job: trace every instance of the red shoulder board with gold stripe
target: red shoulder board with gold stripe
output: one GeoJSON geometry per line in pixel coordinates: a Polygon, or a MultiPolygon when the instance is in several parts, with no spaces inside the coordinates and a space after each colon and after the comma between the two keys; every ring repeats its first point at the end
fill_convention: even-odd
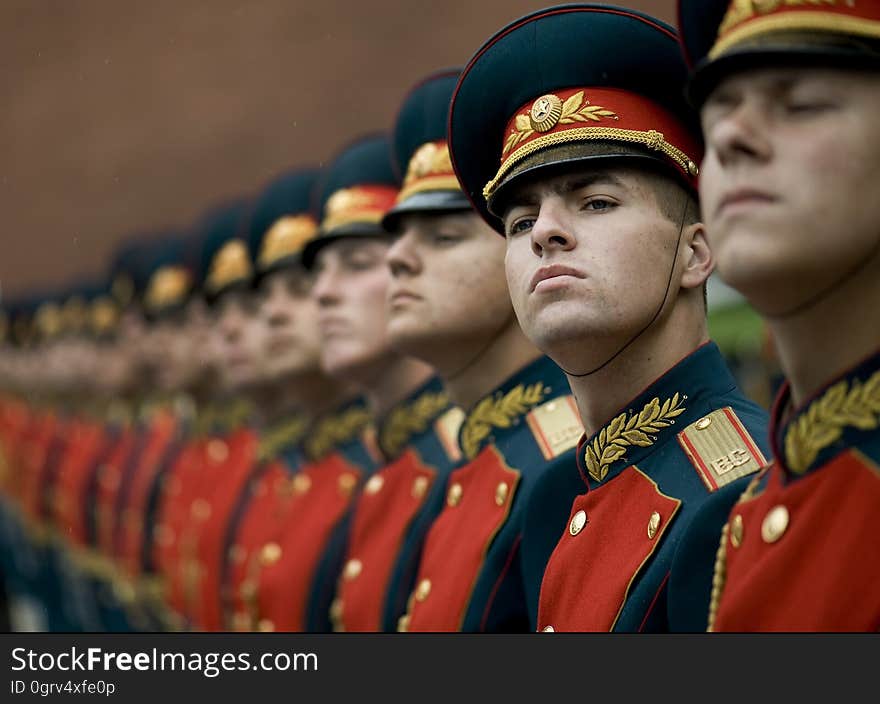
{"type": "Polygon", "coordinates": [[[766,464],[766,459],[759,448],[730,406],[714,411],[694,422],[678,434],[679,442],[709,491],[714,491],[741,477],[754,473],[766,464]]]}
{"type": "Polygon", "coordinates": [[[559,397],[535,407],[526,416],[527,423],[545,459],[550,460],[575,447],[584,431],[582,426],[574,399],[571,395],[559,397]]]}

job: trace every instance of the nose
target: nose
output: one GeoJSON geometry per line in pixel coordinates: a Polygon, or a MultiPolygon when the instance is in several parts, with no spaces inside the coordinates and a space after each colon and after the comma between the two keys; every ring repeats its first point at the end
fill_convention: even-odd
{"type": "Polygon", "coordinates": [[[311,291],[311,298],[316,301],[319,307],[329,307],[339,302],[340,298],[340,272],[337,268],[327,264],[320,269],[315,278],[311,291]]]}
{"type": "Polygon", "coordinates": [[[291,316],[291,305],[289,299],[284,295],[279,286],[272,289],[269,296],[265,301],[263,305],[263,313],[268,324],[272,327],[279,327],[289,323],[291,316]]]}
{"type": "Polygon", "coordinates": [[[570,224],[564,215],[562,205],[554,202],[550,199],[546,199],[541,205],[536,219],[530,232],[532,250],[536,255],[541,256],[553,250],[567,251],[573,248],[576,243],[570,224]]]}
{"type": "Polygon", "coordinates": [[[220,323],[220,328],[224,339],[230,342],[234,342],[241,336],[243,325],[243,316],[239,310],[233,306],[225,310],[220,323]]]}
{"type": "Polygon", "coordinates": [[[743,161],[757,160],[762,161],[767,159],[770,154],[770,145],[762,128],[763,120],[759,107],[754,100],[743,98],[706,128],[707,157],[716,159],[723,166],[730,166],[743,161]]]}
{"type": "Polygon", "coordinates": [[[421,270],[421,263],[414,246],[414,235],[411,229],[406,229],[401,236],[396,239],[386,253],[385,261],[389,268],[394,278],[399,278],[405,275],[415,275],[421,270]]]}

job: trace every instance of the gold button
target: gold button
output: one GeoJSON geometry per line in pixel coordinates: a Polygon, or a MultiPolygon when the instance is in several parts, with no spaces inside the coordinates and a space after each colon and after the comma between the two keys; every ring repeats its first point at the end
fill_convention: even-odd
{"type": "Polygon", "coordinates": [[[269,619],[260,619],[257,627],[260,632],[274,632],[275,628],[273,621],[269,619]]]}
{"type": "Polygon", "coordinates": [[[542,630],[542,632],[547,633],[551,633],[555,632],[554,626],[550,625],[546,625],[542,630]]]}
{"type": "Polygon", "coordinates": [[[353,558],[346,563],[344,570],[344,575],[346,579],[351,580],[356,578],[362,572],[362,563],[359,559],[353,558]]]}
{"type": "Polygon", "coordinates": [[[699,169],[697,165],[692,161],[688,160],[687,165],[687,169],[690,176],[694,177],[699,174],[699,169]]]}
{"type": "Polygon", "coordinates": [[[707,428],[711,425],[712,421],[710,417],[706,416],[698,420],[695,424],[695,428],[698,430],[703,430],[707,428]]]}
{"type": "Polygon", "coordinates": [[[209,441],[207,448],[209,458],[215,463],[221,463],[227,459],[229,452],[227,444],[223,440],[215,438],[209,441]]]}
{"type": "Polygon", "coordinates": [[[211,507],[207,500],[200,498],[193,501],[191,508],[191,514],[193,518],[202,521],[207,520],[211,514],[211,507]]]}
{"type": "Polygon", "coordinates": [[[447,502],[449,506],[454,507],[460,503],[463,493],[462,485],[456,482],[451,485],[448,491],[447,502]]]}
{"type": "Polygon", "coordinates": [[[500,482],[496,488],[495,497],[495,502],[498,507],[503,506],[508,496],[509,492],[509,485],[505,482],[500,482]]]}
{"type": "Polygon", "coordinates": [[[660,525],[661,519],[659,512],[655,511],[650,516],[647,528],[647,534],[649,539],[653,539],[656,535],[658,529],[660,525]]]}
{"type": "Polygon", "coordinates": [[[379,492],[382,488],[384,484],[384,478],[380,475],[374,475],[367,482],[364,489],[365,493],[369,495],[373,495],[379,492]]]}
{"type": "Polygon", "coordinates": [[[228,557],[231,562],[235,564],[241,564],[245,560],[247,553],[246,549],[241,544],[233,544],[228,551],[228,557]]]}
{"type": "Polygon", "coordinates": [[[243,600],[250,601],[257,595],[257,585],[254,580],[246,579],[241,584],[239,588],[239,593],[243,600]]]}
{"type": "Polygon", "coordinates": [[[250,630],[251,626],[250,622],[250,618],[248,614],[244,612],[236,612],[233,617],[233,628],[237,631],[242,632],[250,630]]]}
{"type": "Polygon", "coordinates": [[[355,475],[351,473],[343,473],[338,480],[338,486],[341,493],[347,495],[351,493],[357,483],[357,479],[355,475]]]}
{"type": "Polygon", "coordinates": [[[428,488],[429,482],[428,478],[424,476],[418,476],[413,482],[411,493],[413,497],[418,499],[424,496],[428,488]]]}
{"type": "Polygon", "coordinates": [[[282,550],[280,546],[277,543],[271,542],[263,546],[260,556],[261,561],[264,566],[270,566],[276,563],[281,558],[282,550]]]}
{"type": "Polygon", "coordinates": [[[587,516],[585,510],[580,510],[575,513],[570,522],[569,531],[572,536],[578,535],[587,523],[587,516]]]}
{"type": "Polygon", "coordinates": [[[737,514],[733,519],[732,524],[731,522],[730,537],[731,543],[734,548],[740,547],[742,543],[743,533],[743,520],[741,515],[737,514]]]}
{"type": "Polygon", "coordinates": [[[763,522],[761,531],[763,540],[767,543],[773,543],[780,539],[786,530],[789,522],[789,513],[786,507],[782,505],[778,505],[768,512],[763,522]]]}
{"type": "Polygon", "coordinates": [[[409,625],[410,617],[407,613],[398,619],[397,628],[397,632],[407,632],[409,625]]]}
{"type": "Polygon", "coordinates": [[[418,585],[415,592],[415,597],[417,601],[422,602],[426,600],[430,593],[432,585],[430,579],[424,578],[418,585]]]}
{"type": "Polygon", "coordinates": [[[292,481],[292,487],[295,493],[302,494],[307,493],[311,486],[311,480],[309,476],[304,474],[297,474],[292,481]]]}
{"type": "Polygon", "coordinates": [[[341,598],[337,597],[332,601],[329,612],[332,621],[340,621],[342,617],[343,613],[343,603],[341,598]]]}

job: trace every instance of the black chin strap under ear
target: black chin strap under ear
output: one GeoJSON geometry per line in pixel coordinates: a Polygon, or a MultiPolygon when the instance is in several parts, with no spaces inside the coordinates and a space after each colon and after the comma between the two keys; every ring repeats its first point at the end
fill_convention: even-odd
{"type": "Polygon", "coordinates": [[[673,278],[683,230],[684,222],[687,212],[689,195],[685,192],[683,207],[681,213],[678,236],[665,290],[659,305],[650,320],[630,339],[602,364],[591,370],[580,373],[574,373],[557,364],[567,376],[579,378],[590,376],[600,371],[612,362],[652,326],[662,311],[667,299],[673,278]]]}

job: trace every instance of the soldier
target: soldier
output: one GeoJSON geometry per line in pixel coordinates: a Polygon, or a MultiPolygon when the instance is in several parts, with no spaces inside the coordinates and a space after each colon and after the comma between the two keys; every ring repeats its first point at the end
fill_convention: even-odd
{"type": "Polygon", "coordinates": [[[694,522],[700,514],[730,505],[763,461],[764,412],[743,397],[707,331],[704,288],[714,263],[698,213],[695,191],[700,146],[695,119],[680,97],[686,73],[672,28],[646,15],[622,8],[583,4],[550,8],[517,20],[487,41],[465,69],[450,107],[450,149],[456,174],[484,220],[506,237],[506,272],[512,302],[524,331],[566,372],[585,430],[574,462],[545,474],[529,509],[523,540],[524,554],[546,541],[547,525],[563,503],[570,508],[542,581],[537,627],[541,630],[638,631],[704,629],[713,560],[711,529],[694,522]],[[696,524],[705,543],[686,564],[676,559],[677,546],[696,524]]]}
{"type": "Polygon", "coordinates": [[[184,623],[191,629],[215,631],[222,628],[220,585],[224,559],[225,528],[257,458],[258,435],[250,420],[247,392],[260,380],[259,329],[249,329],[253,306],[250,288],[253,267],[246,242],[240,237],[249,202],[234,201],[215,207],[200,219],[193,244],[200,263],[196,275],[199,302],[210,307],[204,336],[194,356],[203,363],[210,362],[217,375],[217,405],[208,430],[203,428],[198,440],[187,447],[170,472],[157,501],[157,540],[152,549],[165,574],[166,596],[173,611],[184,617],[184,623]]]}
{"type": "Polygon", "coordinates": [[[767,322],[786,378],[771,415],[772,465],[754,480],[730,514],[718,552],[710,620],[712,631],[876,631],[880,626],[880,595],[878,591],[880,541],[870,523],[880,504],[880,481],[876,464],[880,456],[880,363],[877,325],[865,315],[880,298],[880,268],[876,171],[880,158],[880,5],[876,2],[741,2],[693,0],[680,3],[682,44],[693,71],[688,94],[700,111],[707,148],[699,183],[708,235],[723,279],[743,294],[767,322]]]}
{"type": "MultiPolygon", "coordinates": [[[[541,576],[550,549],[527,560],[522,550],[525,509],[541,475],[552,467],[573,465],[573,448],[582,431],[564,376],[522,333],[512,309],[503,271],[504,242],[475,213],[452,172],[446,140],[446,117],[458,72],[435,75],[416,87],[404,103],[395,130],[396,153],[406,177],[398,201],[383,222],[397,237],[387,256],[393,279],[389,292],[389,335],[397,348],[434,365],[453,399],[466,413],[459,435],[464,464],[452,472],[441,491],[442,508],[426,535],[416,580],[397,628],[412,631],[525,631],[534,629],[541,576]]],[[[411,578],[399,587],[411,587],[411,578]]]]}
{"type": "MultiPolygon", "coordinates": [[[[308,463],[294,476],[292,504],[286,522],[275,541],[266,547],[265,560],[256,579],[260,629],[324,631],[331,630],[331,607],[346,550],[353,504],[361,488],[383,461],[375,439],[375,427],[366,421],[382,416],[428,381],[432,371],[420,362],[402,357],[390,349],[385,332],[384,301],[387,278],[383,257],[389,243],[379,221],[397,194],[396,178],[392,170],[387,139],[379,136],[362,138],[342,150],[327,167],[318,186],[319,231],[303,248],[302,263],[314,276],[311,295],[317,309],[321,343],[321,366],[326,374],[356,387],[364,399],[311,425],[305,446],[308,463]]],[[[355,562],[348,561],[345,574],[356,576],[355,562]]]]}
{"type": "MultiPolygon", "coordinates": [[[[412,590],[426,532],[444,504],[448,474],[461,458],[457,435],[464,415],[460,408],[450,405],[449,396],[436,376],[377,418],[377,438],[387,464],[370,478],[355,507],[346,560],[333,608],[334,628],[347,631],[393,631],[405,611],[407,599],[412,590]]],[[[409,164],[413,165],[394,204],[381,221],[383,225],[411,211],[469,207],[459,192],[443,190],[432,169],[435,155],[445,153],[428,143],[443,137],[448,99],[457,74],[448,71],[431,77],[414,88],[401,106],[391,139],[396,172],[405,173],[409,164]],[[424,144],[430,148],[417,157],[412,153],[424,144]],[[431,119],[425,124],[426,113],[431,119]]],[[[387,333],[393,343],[393,313],[384,300],[380,302],[386,312],[387,333]]],[[[445,173],[446,185],[455,178],[445,173]]]]}
{"type": "MultiPolygon", "coordinates": [[[[244,492],[240,496],[226,531],[222,591],[225,628],[237,630],[257,630],[261,624],[256,601],[257,579],[265,553],[271,556],[274,548],[262,549],[277,538],[294,506],[298,473],[306,464],[305,447],[312,427],[343,404],[352,392],[320,370],[320,336],[317,324],[317,309],[310,297],[311,276],[301,267],[302,246],[317,233],[317,221],[312,212],[312,196],[319,172],[313,168],[285,172],[262,189],[247,220],[248,240],[254,264],[252,322],[261,327],[257,339],[262,347],[260,380],[253,391],[260,435],[259,455],[244,492]]],[[[268,629],[266,617],[261,626],[268,629]]]]}

